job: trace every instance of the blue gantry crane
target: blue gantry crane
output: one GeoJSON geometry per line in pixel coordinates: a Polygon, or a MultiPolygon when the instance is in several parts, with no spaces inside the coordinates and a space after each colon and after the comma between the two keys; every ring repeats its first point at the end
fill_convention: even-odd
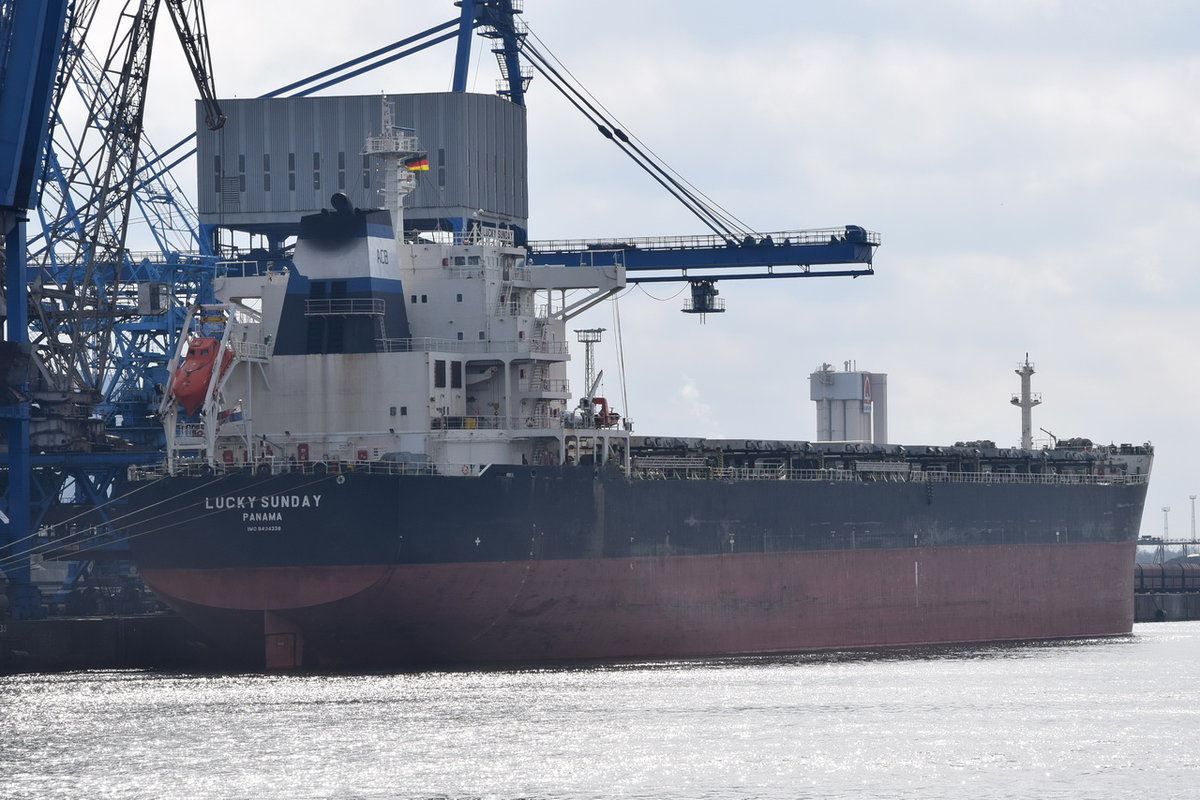
{"type": "MultiPolygon", "coordinates": [[[[30,529],[31,477],[29,438],[31,408],[26,394],[29,358],[27,280],[25,257],[25,226],[28,211],[36,205],[41,158],[48,127],[68,4],[65,0],[48,0],[43,3],[22,3],[17,0],[0,0],[0,235],[4,239],[5,339],[0,355],[0,374],[5,376],[4,397],[0,399],[0,414],[5,420],[8,470],[5,476],[5,502],[0,522],[0,554],[18,555],[27,548],[30,529]]],[[[29,559],[18,558],[5,569],[10,586],[6,597],[20,613],[38,602],[31,584],[29,559]]]]}
{"type": "MultiPolygon", "coordinates": [[[[142,122],[156,22],[165,6],[186,54],[214,128],[223,122],[212,86],[202,5],[198,0],[128,0],[104,60],[95,61],[86,48],[99,0],[68,0],[45,3],[6,0],[0,4],[0,100],[3,104],[0,158],[6,165],[3,222],[7,311],[5,358],[12,386],[4,444],[8,455],[0,533],[0,568],[6,574],[15,617],[38,616],[41,611],[40,595],[29,577],[39,529],[49,510],[69,500],[80,509],[74,524],[105,533],[105,504],[128,464],[157,459],[155,445],[132,449],[133,443],[110,432],[111,424],[137,419],[142,399],[130,404],[122,375],[147,374],[145,359],[155,348],[142,345],[148,326],[130,322],[143,311],[129,297],[138,293],[139,278],[158,269],[148,261],[135,265],[125,243],[136,190],[164,185],[156,176],[142,176],[138,166],[144,162],[142,122]],[[83,130],[70,130],[60,117],[70,99],[80,100],[76,109],[87,121],[83,130]],[[40,232],[30,240],[24,235],[29,209],[40,212],[40,232]]],[[[208,281],[181,274],[175,288],[207,285],[208,281]]],[[[171,335],[160,321],[155,336],[171,335]]],[[[146,201],[163,203],[163,191],[146,201]]]]}

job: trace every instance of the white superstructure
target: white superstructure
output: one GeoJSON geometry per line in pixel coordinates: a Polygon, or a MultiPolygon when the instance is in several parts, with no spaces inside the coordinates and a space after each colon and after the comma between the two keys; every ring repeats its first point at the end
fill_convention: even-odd
{"type": "MultiPolygon", "coordinates": [[[[171,368],[173,377],[161,407],[168,434],[168,465],[172,470],[198,463],[276,470],[298,464],[367,468],[376,461],[407,462],[415,469],[470,476],[491,464],[557,464],[569,461],[618,462],[628,468],[628,434],[614,413],[598,414],[590,397],[574,405],[566,375],[568,318],[589,305],[566,292],[583,289],[594,302],[625,287],[624,268],[531,266],[509,230],[476,223],[459,232],[404,232],[400,202],[410,182],[402,175],[385,182],[392,207],[386,212],[353,210],[344,197],[334,196],[334,211],[308,217],[290,268],[251,263],[227,265],[213,286],[220,304],[193,308],[171,368]],[[214,366],[200,411],[188,417],[178,402],[180,368],[188,364],[188,342],[200,336],[218,339],[228,367],[214,366]]],[[[396,135],[395,146],[383,147],[374,138],[367,149],[390,156],[393,175],[405,153],[416,149],[415,138],[396,135]]]]}

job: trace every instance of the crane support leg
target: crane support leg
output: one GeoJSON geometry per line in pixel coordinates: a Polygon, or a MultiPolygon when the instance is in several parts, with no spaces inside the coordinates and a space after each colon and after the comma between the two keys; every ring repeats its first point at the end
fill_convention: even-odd
{"type": "Polygon", "coordinates": [[[473,38],[474,22],[476,13],[474,0],[461,0],[461,14],[459,26],[456,56],[452,87],[453,92],[465,92],[469,68],[470,54],[473,38]]]}
{"type": "MultiPolygon", "coordinates": [[[[8,483],[5,495],[5,519],[0,519],[0,556],[14,556],[4,560],[4,571],[8,579],[12,617],[19,619],[30,619],[41,615],[41,599],[39,590],[31,581],[31,563],[23,556],[31,546],[31,470],[29,432],[30,427],[29,404],[22,393],[17,403],[3,407],[8,443],[8,483]]],[[[26,276],[25,223],[18,221],[4,238],[6,280],[7,345],[17,352],[28,344],[28,303],[26,276]]]]}

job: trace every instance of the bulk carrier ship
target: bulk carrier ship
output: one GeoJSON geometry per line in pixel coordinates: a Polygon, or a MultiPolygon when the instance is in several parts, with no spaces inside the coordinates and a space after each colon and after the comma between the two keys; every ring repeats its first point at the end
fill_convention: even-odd
{"type": "MultiPolygon", "coordinates": [[[[575,310],[626,285],[619,263],[535,263],[512,229],[474,224],[455,231],[406,230],[400,199],[413,185],[404,163],[420,152],[414,134],[386,122],[366,149],[386,162],[385,209],[359,209],[339,193],[328,210],[303,217],[292,260],[229,263],[214,282],[215,302],[191,309],[160,408],[169,444],[164,465],[139,473],[121,502],[136,563],[157,596],[251,666],[346,668],[716,656],[840,648],[1121,634],[1132,629],[1132,565],[1153,454],[1148,445],[997,448],[988,441],[942,447],[840,442],[717,440],[636,435],[591,383],[574,397],[567,384],[568,321],[575,310]]],[[[851,227],[789,234],[790,239],[870,245],[875,234],[851,227]]]]}

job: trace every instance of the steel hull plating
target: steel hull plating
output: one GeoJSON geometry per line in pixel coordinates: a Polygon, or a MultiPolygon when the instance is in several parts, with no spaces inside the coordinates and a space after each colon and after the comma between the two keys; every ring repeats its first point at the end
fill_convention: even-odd
{"type": "Polygon", "coordinates": [[[628,481],[616,471],[503,467],[479,478],[355,474],[172,478],[146,485],[133,531],[135,552],[147,583],[167,602],[254,665],[281,666],[393,666],[613,658],[660,658],[945,642],[1103,635],[1128,632],[1132,624],[1131,565],[1146,485],[1071,485],[991,483],[764,481],[628,481]]]}
{"type": "Polygon", "coordinates": [[[264,633],[307,650],[311,662],[324,667],[403,666],[613,658],[661,658],[798,651],[829,648],[1125,634],[1132,626],[1131,544],[1086,544],[808,552],[711,556],[391,566],[383,569],[344,567],[324,571],[314,582],[363,588],[331,602],[318,590],[311,605],[276,609],[268,593],[260,600],[238,599],[234,608],[225,587],[313,586],[312,570],[298,567],[208,570],[146,570],[146,581],[183,614],[242,653],[249,664],[262,658],[264,633]]]}

